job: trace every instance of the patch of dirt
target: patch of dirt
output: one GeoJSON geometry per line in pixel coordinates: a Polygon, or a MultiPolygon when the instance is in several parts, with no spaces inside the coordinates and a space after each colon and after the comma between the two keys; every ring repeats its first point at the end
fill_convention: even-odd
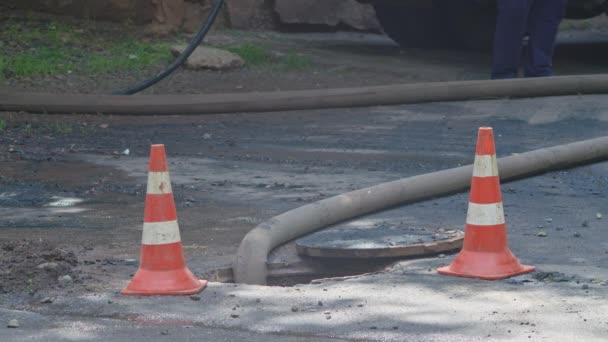
{"type": "Polygon", "coordinates": [[[0,292],[7,293],[27,293],[32,294],[41,291],[71,287],[82,282],[74,268],[78,265],[78,259],[73,251],[64,247],[58,247],[46,241],[37,241],[22,240],[18,241],[8,242],[0,244],[0,292]]]}

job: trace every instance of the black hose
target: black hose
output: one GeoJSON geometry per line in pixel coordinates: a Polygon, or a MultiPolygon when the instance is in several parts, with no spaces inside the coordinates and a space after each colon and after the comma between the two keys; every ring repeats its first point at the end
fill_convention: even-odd
{"type": "Polygon", "coordinates": [[[212,26],[218,14],[220,9],[223,4],[223,0],[216,0],[207,18],[203,23],[196,35],[193,38],[188,46],[165,70],[153,77],[131,87],[126,89],[114,91],[112,94],[117,95],[129,95],[137,93],[159,82],[172,73],[182,65],[203,40],[212,26]]]}

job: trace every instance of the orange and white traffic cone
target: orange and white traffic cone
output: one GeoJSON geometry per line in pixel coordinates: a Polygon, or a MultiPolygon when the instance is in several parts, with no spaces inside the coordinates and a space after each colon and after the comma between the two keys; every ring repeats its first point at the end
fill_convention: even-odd
{"type": "Polygon", "coordinates": [[[207,281],[197,279],[187,267],[184,259],[176,211],[167,164],[164,145],[152,145],[151,150],[146,198],[145,205],[140,267],[129,284],[121,293],[125,295],[191,295],[200,292],[207,286],[207,281]]]}
{"type": "Polygon", "coordinates": [[[470,196],[463,247],[451,265],[438,269],[438,273],[448,275],[489,280],[503,279],[535,271],[534,267],[521,265],[508,246],[503,205],[501,195],[494,140],[492,128],[485,127],[479,129],[470,196]]]}

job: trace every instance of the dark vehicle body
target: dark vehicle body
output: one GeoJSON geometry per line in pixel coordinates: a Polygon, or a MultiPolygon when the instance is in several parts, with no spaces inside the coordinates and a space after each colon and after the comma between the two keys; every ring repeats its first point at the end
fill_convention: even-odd
{"type": "MultiPolygon", "coordinates": [[[[496,0],[360,0],[361,2],[370,3],[375,7],[378,19],[383,27],[384,31],[395,41],[404,47],[433,48],[485,49],[491,46],[495,26],[496,8],[496,0]]],[[[608,11],[608,0],[569,0],[566,17],[572,19],[581,19],[592,18],[608,11]]]]}

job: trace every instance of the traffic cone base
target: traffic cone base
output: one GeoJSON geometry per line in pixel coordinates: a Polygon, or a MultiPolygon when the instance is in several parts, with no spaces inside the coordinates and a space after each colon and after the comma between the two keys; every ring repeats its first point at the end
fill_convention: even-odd
{"type": "Polygon", "coordinates": [[[457,259],[450,266],[442,267],[437,270],[438,274],[446,275],[469,278],[473,278],[487,280],[497,280],[504,279],[536,271],[534,266],[520,265],[518,261],[508,249],[502,253],[474,252],[464,251],[463,249],[459,254],[457,259]]]}
{"type": "Polygon", "coordinates": [[[179,270],[157,271],[152,271],[140,269],[136,273],[128,287],[120,293],[126,295],[192,295],[200,292],[207,287],[208,281],[197,279],[187,267],[179,270]]]}

